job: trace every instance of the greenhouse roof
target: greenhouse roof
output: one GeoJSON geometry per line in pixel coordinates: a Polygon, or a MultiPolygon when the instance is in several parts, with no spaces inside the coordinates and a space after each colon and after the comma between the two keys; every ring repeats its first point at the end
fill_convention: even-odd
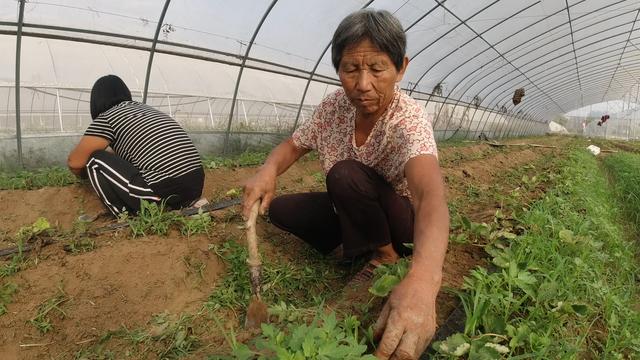
{"type": "MultiPolygon", "coordinates": [[[[410,65],[400,86],[419,99],[472,103],[488,109],[499,109],[540,121],[549,121],[556,116],[584,106],[635,94],[640,76],[640,35],[637,23],[640,0],[537,0],[449,1],[335,0],[311,1],[288,0],[186,1],[160,1],[0,0],[0,45],[4,51],[0,63],[0,87],[11,88],[16,84],[16,46],[20,42],[19,85],[44,92],[63,89],[87,90],[100,75],[117,73],[144,99],[146,86],[150,93],[268,101],[275,103],[314,105],[339,82],[330,60],[330,40],[337,25],[347,14],[361,8],[387,9],[399,18],[407,34],[410,65]],[[525,102],[516,106],[510,100],[518,87],[526,89],[525,102]]],[[[11,92],[4,94],[7,108],[13,107],[11,92]]]]}

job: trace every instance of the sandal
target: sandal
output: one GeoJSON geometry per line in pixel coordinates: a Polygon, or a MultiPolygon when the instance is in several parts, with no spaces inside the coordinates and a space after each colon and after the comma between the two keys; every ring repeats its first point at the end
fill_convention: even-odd
{"type": "Polygon", "coordinates": [[[349,283],[361,283],[370,282],[373,278],[375,274],[376,269],[382,265],[378,262],[368,261],[365,265],[353,278],[349,283]]]}

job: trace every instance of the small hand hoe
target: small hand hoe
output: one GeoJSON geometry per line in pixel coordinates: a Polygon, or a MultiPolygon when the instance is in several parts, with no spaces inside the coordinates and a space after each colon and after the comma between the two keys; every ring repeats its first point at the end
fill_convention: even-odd
{"type": "Polygon", "coordinates": [[[258,240],[255,227],[260,205],[260,199],[253,204],[246,224],[248,252],[248,262],[250,273],[251,291],[252,295],[250,304],[247,310],[245,325],[246,328],[259,329],[262,323],[268,322],[267,306],[262,302],[260,294],[261,284],[261,269],[262,265],[258,249],[258,240]]]}

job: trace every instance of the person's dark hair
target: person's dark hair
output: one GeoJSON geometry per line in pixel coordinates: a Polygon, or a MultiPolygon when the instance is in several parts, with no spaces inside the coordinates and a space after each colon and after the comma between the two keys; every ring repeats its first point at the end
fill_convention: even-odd
{"type": "Polygon", "coordinates": [[[96,119],[99,115],[116,105],[124,101],[131,101],[132,99],[130,91],[122,79],[114,75],[107,75],[98,79],[93,86],[90,98],[90,110],[92,119],[96,119]]]}
{"type": "Polygon", "coordinates": [[[351,14],[341,21],[334,34],[332,41],[332,62],[336,71],[338,71],[343,52],[349,46],[355,44],[364,39],[368,39],[380,50],[386,53],[392,60],[397,70],[402,68],[403,63],[406,51],[406,36],[399,20],[386,10],[362,9],[351,14]]]}

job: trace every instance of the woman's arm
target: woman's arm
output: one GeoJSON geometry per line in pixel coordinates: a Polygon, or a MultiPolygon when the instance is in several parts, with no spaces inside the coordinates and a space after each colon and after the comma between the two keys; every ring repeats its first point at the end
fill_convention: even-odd
{"type": "Polygon", "coordinates": [[[442,277],[442,269],[448,243],[449,223],[448,209],[446,203],[444,186],[436,157],[431,155],[420,155],[409,160],[405,166],[405,174],[415,207],[414,248],[411,269],[405,278],[392,292],[376,324],[375,331],[382,339],[376,352],[376,356],[382,359],[388,359],[392,356],[399,359],[417,359],[424,350],[436,331],[436,297],[441,285],[442,277]]]}
{"type": "Polygon", "coordinates": [[[264,214],[275,195],[276,181],[277,176],[283,173],[296,161],[311,150],[297,147],[290,137],[276,147],[270,154],[258,172],[245,183],[243,195],[243,214],[247,217],[252,206],[258,199],[262,199],[260,213],[264,214]]]}
{"type": "Polygon", "coordinates": [[[78,144],[69,154],[67,163],[71,172],[80,177],[84,177],[85,172],[85,168],[90,156],[94,151],[106,149],[110,144],[110,142],[104,138],[96,136],[84,135],[78,144]]]}

